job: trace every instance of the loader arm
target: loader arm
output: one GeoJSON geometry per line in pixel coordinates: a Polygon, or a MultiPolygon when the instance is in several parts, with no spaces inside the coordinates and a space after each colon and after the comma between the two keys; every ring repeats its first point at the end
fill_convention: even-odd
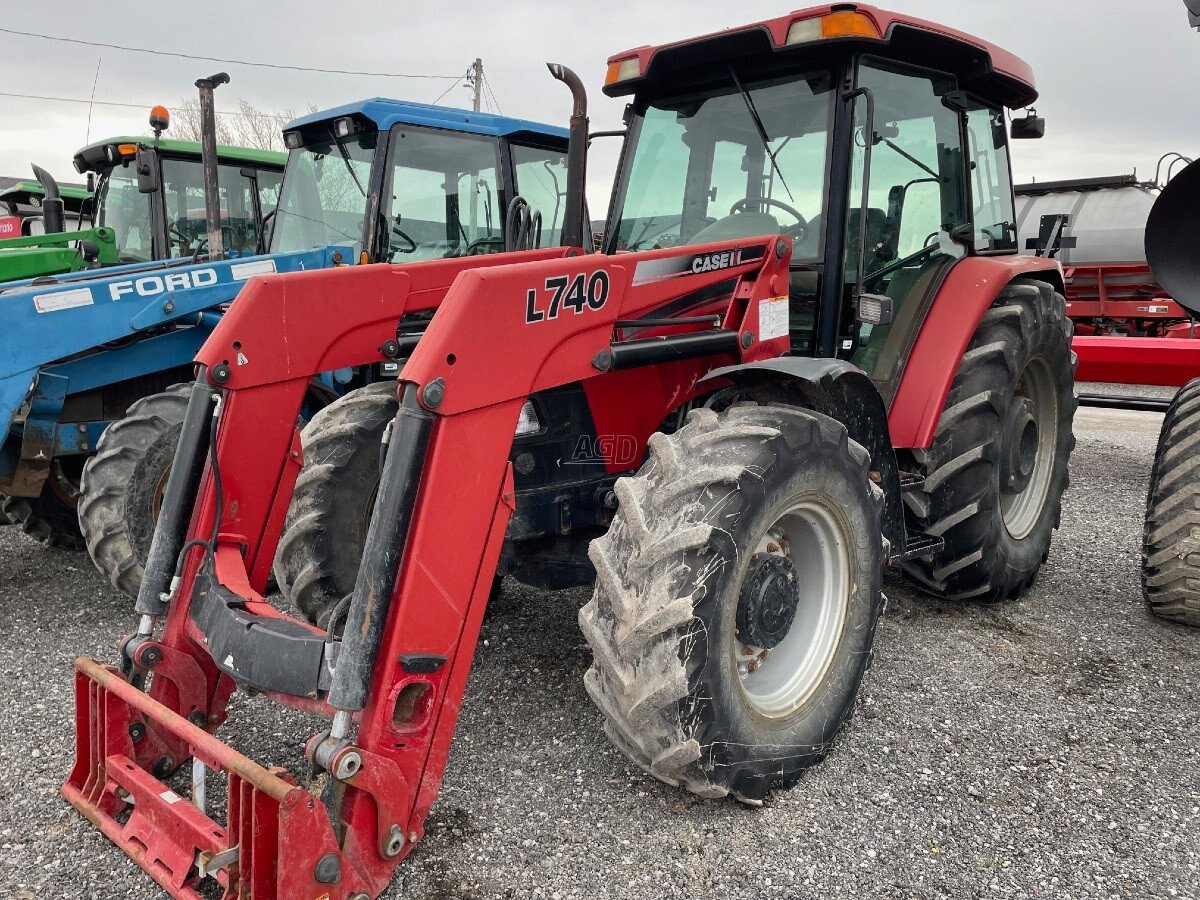
{"type": "MultiPolygon", "coordinates": [[[[296,708],[353,716],[360,724],[355,742],[336,744],[328,730],[311,739],[308,756],[338,776],[336,797],[325,796],[326,818],[307,844],[282,841],[301,814],[312,828],[311,794],[296,788],[296,798],[266,801],[258,814],[274,822],[257,837],[247,837],[239,813],[208,829],[218,840],[198,842],[177,829],[160,829],[157,856],[177,861],[167,878],[176,896],[193,896],[199,870],[179,862],[204,853],[243,860],[217,873],[231,898],[247,878],[259,885],[245,897],[377,895],[423,832],[424,818],[437,795],[484,611],[515,497],[509,455],[521,407],[530,394],[570,382],[589,381],[669,356],[695,365],[674,367],[678,397],[687,397],[711,366],[780,355],[788,346],[787,333],[759,341],[762,305],[787,295],[790,242],[778,237],[609,257],[564,249],[501,256],[256,279],[199,353],[201,418],[208,414],[204,390],[220,396],[215,469],[222,473],[220,526],[213,464],[205,468],[193,508],[179,510],[189,542],[217,535],[213,566],[200,546],[189,544],[182,577],[171,591],[162,638],[127,644],[135,671],[155,671],[149,695],[104,687],[93,662],[79,662],[80,758],[63,794],[134,856],[147,826],[137,803],[124,826],[115,817],[120,798],[98,787],[113,766],[146,774],[165,773],[195,755],[228,774],[255,765],[227,748],[217,755],[200,734],[177,726],[181,715],[215,731],[235,679],[296,708]],[[437,310],[400,378],[402,406],[393,429],[364,557],[342,641],[327,645],[323,633],[280,614],[261,597],[300,458],[294,415],[312,372],[376,361],[402,315],[437,310]],[[665,310],[727,283],[729,301],[718,323],[687,322],[664,333],[647,323],[634,339],[616,340],[635,320],[653,324],[665,310]],[[350,311],[334,299],[348,292],[361,299],[350,311]],[[135,745],[119,739],[130,725],[143,736],[135,745]],[[110,743],[92,725],[104,717],[110,743]]],[[[148,573],[138,611],[157,615],[155,590],[148,573]]],[[[160,519],[155,541],[166,541],[172,525],[160,519]]],[[[177,455],[171,481],[191,467],[177,455]]]]}

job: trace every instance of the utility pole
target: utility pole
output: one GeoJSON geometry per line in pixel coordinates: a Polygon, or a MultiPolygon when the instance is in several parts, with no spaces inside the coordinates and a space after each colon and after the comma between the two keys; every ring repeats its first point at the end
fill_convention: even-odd
{"type": "Polygon", "coordinates": [[[474,92],[473,95],[473,110],[477,112],[481,110],[481,106],[483,82],[483,66],[481,58],[476,58],[471,68],[473,74],[472,79],[474,92]]]}

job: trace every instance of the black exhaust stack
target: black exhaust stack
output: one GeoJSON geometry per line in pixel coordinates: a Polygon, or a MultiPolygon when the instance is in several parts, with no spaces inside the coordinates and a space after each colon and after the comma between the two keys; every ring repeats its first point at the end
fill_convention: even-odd
{"type": "Polygon", "coordinates": [[[66,232],[64,202],[61,198],[58,186],[53,177],[44,169],[36,165],[31,165],[36,178],[43,188],[44,196],[41,204],[43,225],[46,235],[66,232]]]}
{"type": "Polygon", "coordinates": [[[195,82],[199,95],[201,120],[202,164],[208,239],[208,259],[213,260],[223,259],[225,255],[222,240],[215,116],[214,91],[216,87],[230,82],[228,74],[221,72],[195,82]]]}
{"type": "Polygon", "coordinates": [[[589,138],[589,124],[586,91],[582,82],[572,70],[559,64],[547,64],[553,77],[565,83],[571,91],[573,99],[573,111],[570,119],[567,170],[567,190],[565,202],[562,241],[562,246],[581,247],[590,252],[593,246],[590,223],[584,221],[587,157],[589,138]]]}

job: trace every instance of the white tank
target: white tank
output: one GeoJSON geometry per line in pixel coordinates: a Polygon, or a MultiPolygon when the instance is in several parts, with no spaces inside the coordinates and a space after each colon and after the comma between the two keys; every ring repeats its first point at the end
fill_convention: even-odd
{"type": "Polygon", "coordinates": [[[1029,242],[1038,240],[1043,216],[1065,214],[1069,217],[1064,236],[1075,240],[1074,248],[1064,247],[1056,257],[1065,265],[1145,263],[1144,235],[1148,216],[1159,191],[1155,185],[1138,182],[1134,175],[1078,181],[1048,182],[1017,186],[1016,191],[1019,246],[1023,254],[1034,254],[1037,250],[1027,246],[1029,242]]]}

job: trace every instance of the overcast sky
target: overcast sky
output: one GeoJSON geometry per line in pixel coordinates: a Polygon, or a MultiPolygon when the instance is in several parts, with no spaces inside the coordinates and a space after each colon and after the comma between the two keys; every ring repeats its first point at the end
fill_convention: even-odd
{"type": "MultiPolygon", "coordinates": [[[[623,101],[608,100],[600,90],[608,55],[636,46],[677,40],[786,13],[790,4],[776,0],[656,0],[636,3],[527,0],[513,4],[463,0],[453,3],[304,0],[208,0],[199,4],[142,3],[120,6],[68,3],[53,17],[31,15],[28,0],[0,0],[1,25],[70,37],[195,54],[327,68],[453,75],[479,56],[504,114],[564,123],[570,109],[568,92],[545,72],[544,61],[558,61],[575,68],[589,88],[593,129],[618,128],[623,101]]],[[[1200,82],[1200,36],[1189,29],[1183,2],[1176,0],[895,0],[886,6],[965,30],[1010,49],[1033,64],[1041,93],[1038,109],[1049,121],[1046,140],[1017,143],[1014,164],[1019,182],[1137,172],[1149,178],[1160,155],[1174,149],[1193,157],[1200,148],[1200,119],[1193,87],[1200,82]]],[[[193,80],[223,68],[231,74],[232,83],[218,90],[218,109],[234,109],[240,97],[268,109],[325,107],[377,95],[432,102],[451,82],[287,72],[83,47],[0,34],[4,76],[0,91],[87,99],[101,57],[96,100],[169,105],[194,94],[193,80]]],[[[64,180],[76,179],[69,158],[88,138],[88,105],[0,97],[0,175],[28,176],[34,160],[64,180]]],[[[95,105],[91,114],[90,138],[146,132],[145,111],[95,105]]],[[[602,213],[618,144],[609,139],[595,144],[589,187],[593,210],[602,213]]],[[[469,89],[454,86],[443,102],[468,107],[469,89]]]]}

